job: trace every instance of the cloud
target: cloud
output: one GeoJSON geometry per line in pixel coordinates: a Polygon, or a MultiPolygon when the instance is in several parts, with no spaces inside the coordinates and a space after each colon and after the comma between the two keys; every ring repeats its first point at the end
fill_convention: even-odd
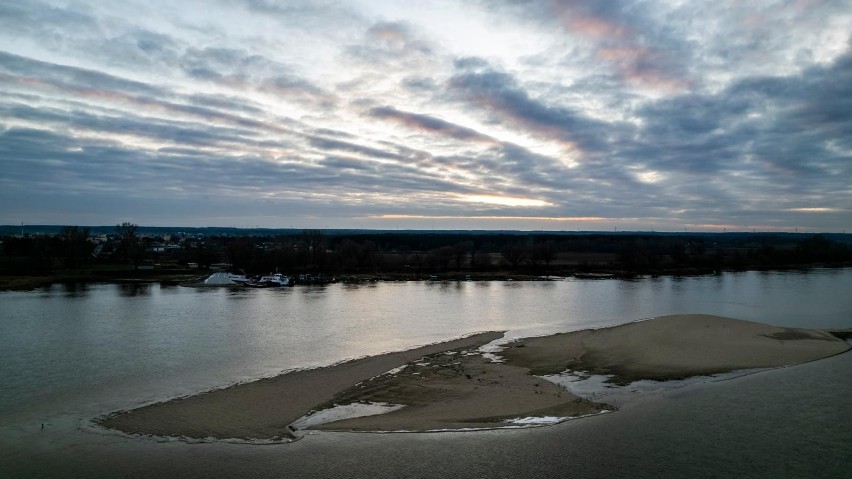
{"type": "Polygon", "coordinates": [[[431,43],[421,37],[410,24],[403,22],[393,22],[379,21],[367,28],[361,41],[350,45],[345,50],[347,60],[371,68],[417,70],[432,61],[435,52],[431,43]]]}
{"type": "Polygon", "coordinates": [[[461,99],[481,109],[490,116],[491,120],[522,128],[529,134],[555,139],[585,151],[596,152],[604,150],[607,146],[607,138],[615,126],[591,118],[579,111],[565,106],[555,106],[541,100],[533,98],[518,83],[514,77],[509,74],[492,70],[474,72],[462,72],[450,78],[448,87],[461,99]]]}
{"type": "MultiPolygon", "coordinates": [[[[697,179],[687,183],[693,194],[703,198],[723,199],[730,198],[732,203],[779,204],[794,203],[804,197],[817,198],[832,205],[848,193],[847,179],[852,173],[848,136],[852,129],[852,110],[848,109],[849,85],[852,79],[849,53],[827,66],[812,67],[795,76],[752,78],[744,79],[715,94],[690,94],[649,104],[638,112],[643,121],[640,139],[624,150],[624,154],[654,170],[681,173],[697,179]]],[[[686,177],[679,175],[674,178],[682,181],[686,177]]]]}
{"type": "Polygon", "coordinates": [[[369,158],[377,158],[398,160],[402,158],[398,154],[371,147],[360,145],[345,141],[327,138],[317,137],[311,137],[308,142],[313,146],[323,150],[342,151],[356,153],[369,158]]]}
{"type": "Polygon", "coordinates": [[[305,80],[294,76],[279,75],[267,78],[262,80],[259,85],[259,91],[273,94],[277,96],[292,100],[303,101],[310,103],[314,103],[325,108],[333,107],[338,100],[336,95],[329,93],[305,80]]]}
{"type": "Polygon", "coordinates": [[[21,84],[41,85],[67,89],[70,93],[74,93],[95,96],[106,90],[118,92],[125,96],[130,94],[155,96],[164,94],[163,90],[146,83],[127,79],[89,69],[80,68],[40,61],[6,52],[0,50],[0,72],[4,72],[10,78],[21,84]]]}
{"type": "MultiPolygon", "coordinates": [[[[133,69],[143,69],[161,72],[168,72],[174,65],[179,63],[181,54],[181,46],[179,41],[169,35],[143,28],[135,28],[129,31],[121,32],[107,39],[99,38],[85,38],[72,43],[77,50],[80,57],[101,58],[109,58],[109,62],[113,65],[133,69]]],[[[67,54],[61,56],[67,59],[67,54]]],[[[97,30],[104,29],[99,26],[97,30]]]]}
{"type": "MultiPolygon", "coordinates": [[[[512,1],[505,2],[505,8],[524,17],[533,17],[536,22],[557,25],[565,36],[584,52],[582,62],[592,68],[602,64],[608,67],[610,74],[627,84],[646,89],[680,92],[692,88],[694,81],[688,67],[693,52],[688,41],[684,41],[684,28],[679,24],[668,26],[677,17],[670,15],[661,19],[658,12],[667,10],[664,5],[644,3],[600,2],[592,0],[555,0],[547,2],[526,2],[522,7],[512,1]]],[[[699,7],[692,6],[692,14],[699,7]]]]}
{"type": "Polygon", "coordinates": [[[37,0],[0,5],[0,184],[0,221],[17,221],[20,214],[49,218],[48,200],[23,199],[34,190],[62,205],[63,214],[115,211],[114,204],[142,214],[146,206],[161,206],[164,193],[182,204],[173,211],[204,211],[190,218],[236,218],[247,212],[270,226],[306,220],[304,215],[359,218],[381,215],[428,218],[499,217],[513,224],[546,224],[546,218],[631,218],[638,224],[849,227],[852,127],[851,11],[845,2],[673,2],[515,1],[396,5],[391,3],[288,2],[257,0],[170,4],[150,2],[63,4],[37,0]],[[524,198],[541,202],[534,216],[511,204],[464,202],[471,197],[524,198]]]}
{"type": "Polygon", "coordinates": [[[18,35],[33,35],[44,40],[51,41],[60,40],[64,33],[71,31],[89,31],[99,28],[98,23],[95,18],[88,14],[82,9],[76,9],[55,7],[47,3],[33,0],[25,2],[3,2],[0,6],[0,27],[4,31],[18,35]]]}
{"type": "Polygon", "coordinates": [[[251,53],[244,49],[218,48],[188,48],[179,59],[180,68],[190,77],[197,80],[216,83],[229,88],[244,90],[248,89],[269,94],[292,101],[316,103],[324,107],[330,107],[337,101],[336,97],[316,85],[294,73],[292,67],[260,55],[251,53]]]}
{"type": "Polygon", "coordinates": [[[367,31],[367,37],[370,44],[375,48],[388,53],[407,55],[428,55],[432,54],[432,48],[424,41],[417,38],[410,25],[400,22],[378,22],[370,27],[367,31]]]}
{"type": "Polygon", "coordinates": [[[449,137],[457,140],[474,141],[489,143],[496,142],[493,138],[470,128],[465,127],[437,118],[427,115],[400,111],[392,107],[384,106],[386,107],[376,107],[369,110],[368,115],[375,118],[395,121],[410,128],[449,137]]]}
{"type": "Polygon", "coordinates": [[[9,84],[24,90],[37,91],[44,95],[68,99],[85,100],[91,105],[114,108],[119,107],[132,109],[132,114],[137,114],[141,110],[151,115],[166,115],[205,121],[217,121],[232,125],[249,128],[273,128],[263,122],[237,113],[256,113],[257,109],[241,101],[218,96],[213,100],[208,96],[195,94],[186,96],[164,87],[80,68],[37,61],[0,51],[0,78],[5,78],[9,84]]]}

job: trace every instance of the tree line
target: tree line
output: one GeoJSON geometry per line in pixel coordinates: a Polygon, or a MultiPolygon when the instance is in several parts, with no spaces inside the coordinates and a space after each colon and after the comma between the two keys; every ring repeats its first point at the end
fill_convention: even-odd
{"type": "Polygon", "coordinates": [[[138,225],[126,222],[117,225],[106,241],[94,241],[88,227],[66,226],[55,235],[23,237],[3,236],[0,275],[46,274],[58,270],[74,270],[100,264],[111,264],[137,270],[146,261],[185,267],[191,264],[207,267],[218,262],[252,274],[279,271],[289,273],[318,272],[332,274],[357,273],[429,273],[514,271],[535,274],[569,274],[576,271],[614,271],[630,273],[660,273],[755,268],[781,268],[819,264],[842,265],[852,262],[852,248],[849,243],[838,242],[820,235],[798,236],[764,234],[752,235],[601,234],[515,233],[452,233],[430,232],[330,234],[320,230],[305,230],[298,233],[261,236],[237,236],[233,235],[191,236],[172,239],[167,252],[162,246],[168,242],[163,237],[140,235],[138,225]]]}
{"type": "Polygon", "coordinates": [[[615,271],[629,273],[662,273],[753,268],[781,268],[819,264],[842,265],[852,261],[852,246],[827,239],[819,235],[794,239],[782,236],[764,235],[756,236],[627,234],[623,235],[593,234],[588,235],[528,234],[445,234],[432,232],[416,233],[366,233],[354,235],[329,235],[317,230],[305,230],[300,234],[269,236],[208,238],[208,243],[224,253],[220,258],[234,267],[249,272],[275,271],[341,273],[436,273],[514,271],[532,274],[569,274],[576,271],[615,271]]]}

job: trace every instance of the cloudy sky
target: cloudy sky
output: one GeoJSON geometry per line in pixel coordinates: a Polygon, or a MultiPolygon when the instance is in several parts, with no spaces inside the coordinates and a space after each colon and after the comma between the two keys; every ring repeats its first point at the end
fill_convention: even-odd
{"type": "Polygon", "coordinates": [[[852,0],[733,1],[453,0],[408,1],[168,0],[76,1],[0,1],[0,224],[114,224],[125,220],[147,225],[302,227],[596,230],[747,230],[852,231],[852,0]]]}

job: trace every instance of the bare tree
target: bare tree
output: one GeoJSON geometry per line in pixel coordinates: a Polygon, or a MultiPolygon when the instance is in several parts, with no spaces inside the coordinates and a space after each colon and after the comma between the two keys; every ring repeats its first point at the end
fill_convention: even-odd
{"type": "Polygon", "coordinates": [[[455,254],[453,247],[449,246],[443,246],[432,251],[434,261],[441,271],[447,269],[455,254]]]}
{"type": "Polygon", "coordinates": [[[551,240],[544,242],[535,244],[530,249],[530,259],[533,264],[537,264],[539,262],[544,262],[549,267],[551,262],[555,259],[557,252],[556,244],[551,240]]]}
{"type": "Polygon", "coordinates": [[[505,244],[501,250],[501,254],[506,261],[512,268],[516,268],[525,258],[526,260],[527,252],[525,246],[519,242],[512,242],[505,244]]]}
{"type": "Polygon", "coordinates": [[[461,270],[465,259],[469,252],[473,250],[473,241],[463,241],[457,243],[452,246],[453,252],[455,259],[456,266],[459,271],[461,270]]]}
{"type": "Polygon", "coordinates": [[[124,222],[116,226],[116,233],[120,240],[122,256],[127,261],[132,262],[134,269],[138,269],[139,265],[145,257],[145,249],[139,242],[137,235],[138,225],[128,222],[124,222]]]}
{"type": "Polygon", "coordinates": [[[256,248],[253,239],[248,237],[241,237],[230,240],[227,244],[225,249],[228,259],[235,269],[246,269],[250,268],[254,260],[256,248]]]}
{"type": "Polygon", "coordinates": [[[322,254],[319,250],[324,247],[325,241],[325,236],[321,230],[315,229],[305,229],[302,234],[302,241],[306,251],[307,252],[308,264],[314,264],[318,256],[322,254]]]}
{"type": "Polygon", "coordinates": [[[79,266],[79,263],[91,253],[92,249],[91,245],[88,240],[90,232],[89,227],[81,228],[74,226],[66,226],[61,229],[58,236],[62,243],[61,246],[64,258],[64,263],[66,268],[73,268],[79,266]]]}

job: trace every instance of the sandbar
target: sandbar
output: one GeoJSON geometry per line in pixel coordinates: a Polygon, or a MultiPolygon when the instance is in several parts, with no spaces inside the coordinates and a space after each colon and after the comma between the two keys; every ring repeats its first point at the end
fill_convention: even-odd
{"type": "Polygon", "coordinates": [[[430,354],[455,349],[476,348],[503,336],[503,332],[485,332],[450,341],[425,346],[409,350],[356,359],[328,367],[290,372],[274,377],[236,385],[112,414],[95,421],[103,426],[132,434],[196,438],[218,438],[271,439],[292,437],[288,425],[317,407],[333,399],[336,394],[356,384],[430,354]]]}
{"type": "Polygon", "coordinates": [[[625,384],[642,379],[663,381],[702,375],[710,375],[744,369],[777,367],[804,363],[841,353],[851,349],[848,343],[823,330],[781,327],[760,323],[716,316],[695,314],[664,316],[602,329],[588,330],[517,340],[500,353],[509,363],[529,368],[532,374],[545,375],[571,370],[613,376],[609,381],[616,384],[625,384]]]}
{"type": "Polygon", "coordinates": [[[500,354],[506,363],[491,362],[477,348],[502,337],[503,332],[489,332],[409,350],[362,358],[322,368],[296,371],[265,379],[111,414],[97,421],[104,426],[133,434],[195,438],[288,440],[295,437],[292,423],[310,412],[352,403],[385,403],[405,406],[385,414],[340,420],[309,426],[313,429],[345,431],[414,431],[480,429],[506,426],[511,419],[529,417],[569,418],[595,414],[616,408],[585,400],[538,376],[571,370],[610,375],[612,383],[625,384],[641,379],[666,380],[745,369],[777,367],[808,362],[847,351],[851,345],[822,330],[787,328],[709,315],[680,315],[655,318],[603,329],[579,331],[512,341],[500,354]]]}
{"type": "Polygon", "coordinates": [[[311,428],[342,431],[431,431],[509,427],[512,420],[534,417],[558,421],[595,414],[616,408],[579,398],[553,383],[530,374],[527,368],[493,362],[477,352],[454,350],[427,356],[409,364],[401,371],[373,378],[335,396],[333,404],[346,404],[357,402],[401,404],[406,407],[386,414],[347,419],[319,425],[311,428]]]}

